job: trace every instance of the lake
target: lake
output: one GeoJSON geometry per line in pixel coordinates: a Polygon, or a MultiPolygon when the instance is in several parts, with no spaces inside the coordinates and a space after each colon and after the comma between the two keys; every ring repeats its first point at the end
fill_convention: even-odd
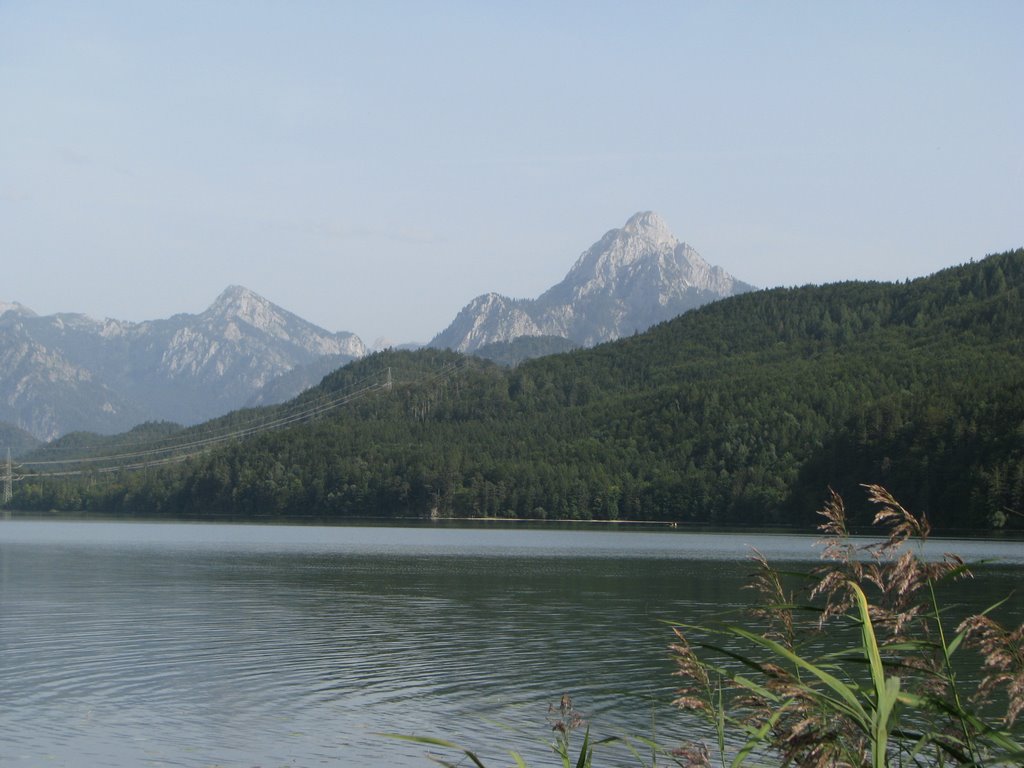
{"type": "MultiPolygon", "coordinates": [[[[325,527],[0,520],[0,766],[427,766],[424,747],[381,737],[380,731],[445,737],[476,748],[496,765],[508,765],[507,748],[520,749],[532,765],[549,764],[547,707],[567,691],[599,735],[634,733],[669,743],[695,733],[693,723],[667,705],[675,683],[666,649],[672,635],[664,620],[692,621],[746,605],[753,597],[741,587],[752,567],[745,560],[754,545],[773,562],[808,565],[818,556],[813,536],[646,531],[423,527],[325,527]]],[[[993,559],[954,599],[975,611],[1011,593],[1024,573],[1024,545],[1017,542],[955,541],[935,544],[972,560],[993,559]]],[[[1010,598],[999,616],[1013,625],[1024,621],[1024,599],[1010,598]]],[[[602,765],[631,764],[627,754],[608,753],[602,765]]]]}

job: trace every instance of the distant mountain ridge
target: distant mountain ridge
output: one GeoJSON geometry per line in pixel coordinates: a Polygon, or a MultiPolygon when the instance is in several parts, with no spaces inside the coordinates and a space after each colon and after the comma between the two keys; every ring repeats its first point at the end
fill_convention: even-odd
{"type": "Polygon", "coordinates": [[[563,280],[536,299],[512,299],[493,292],[479,296],[462,309],[453,322],[430,342],[430,346],[471,353],[489,344],[514,341],[518,337],[550,336],[564,338],[580,346],[590,346],[641,331],[715,299],[755,290],[753,286],[736,279],[720,267],[708,264],[695,249],[675,237],[658,214],[648,211],[634,214],[621,229],[612,229],[580,256],[563,280]]]}
{"type": "MultiPolygon", "coordinates": [[[[38,315],[19,304],[0,303],[0,418],[44,440],[75,430],[115,433],[147,420],[165,420],[192,424],[245,405],[276,379],[328,355],[338,365],[367,354],[365,344],[353,333],[326,331],[241,286],[230,286],[200,315],[179,314],[170,318],[136,323],[108,319],[101,321],[79,314],[38,315]]],[[[282,400],[298,394],[285,386],[278,395],[282,400]]]]}
{"type": "MultiPolygon", "coordinates": [[[[365,345],[355,334],[328,332],[241,286],[230,286],[203,312],[137,323],[66,313],[40,316],[18,302],[0,302],[0,419],[47,441],[72,431],[119,432],[148,421],[169,421],[191,425],[243,406],[279,403],[318,383],[325,373],[368,353],[365,345]]],[[[704,260],[695,250],[675,237],[657,214],[646,212],[633,215],[622,228],[610,230],[579,258],[563,280],[536,299],[513,299],[492,293],[474,299],[429,346],[492,354],[509,364],[554,351],[595,344],[633,334],[710,301],[754,289],[704,260]]]]}

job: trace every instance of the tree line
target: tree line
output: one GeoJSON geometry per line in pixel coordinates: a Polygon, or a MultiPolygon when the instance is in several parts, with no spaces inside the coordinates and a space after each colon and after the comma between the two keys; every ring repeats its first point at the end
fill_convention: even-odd
{"type": "MultiPolygon", "coordinates": [[[[15,508],[183,518],[343,520],[358,517],[494,516],[545,519],[657,520],[718,525],[807,525],[830,488],[853,499],[861,482],[885,485],[911,508],[924,510],[939,531],[1024,526],[1024,250],[1015,250],[904,283],[853,282],[761,291],[722,300],[617,342],[521,362],[514,369],[440,350],[387,351],[364,358],[334,372],[299,398],[327,398],[388,367],[395,385],[332,411],[318,420],[232,443],[170,467],[62,479],[28,478],[17,487],[15,508]]],[[[852,523],[867,521],[867,510],[852,509],[852,523]]]]}

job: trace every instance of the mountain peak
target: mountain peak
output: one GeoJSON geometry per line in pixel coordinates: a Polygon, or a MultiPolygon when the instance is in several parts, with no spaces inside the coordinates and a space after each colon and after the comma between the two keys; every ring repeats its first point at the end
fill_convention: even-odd
{"type": "Polygon", "coordinates": [[[307,352],[317,355],[345,355],[355,358],[365,355],[367,351],[362,341],[356,335],[346,332],[332,333],[282,308],[254,291],[239,285],[231,285],[223,291],[209,308],[199,316],[204,321],[218,327],[227,327],[226,333],[233,340],[237,341],[240,327],[249,326],[260,334],[303,347],[307,352]]]}
{"type": "Polygon", "coordinates": [[[27,307],[17,302],[7,302],[0,300],[0,316],[10,311],[26,317],[35,317],[37,314],[27,307]]]}
{"type": "Polygon", "coordinates": [[[577,345],[588,346],[640,331],[714,299],[753,289],[722,270],[707,263],[695,250],[674,236],[663,219],[651,210],[633,214],[621,229],[611,229],[579,257],[564,279],[535,299],[512,300],[496,294],[483,294],[467,304],[450,325],[430,342],[430,346],[472,351],[492,342],[511,341],[520,336],[552,336],[565,338],[577,345]]]}
{"type": "Polygon", "coordinates": [[[626,223],[622,229],[623,232],[648,238],[658,243],[674,243],[678,240],[670,231],[665,221],[656,213],[652,211],[645,211],[634,214],[626,223]]]}
{"type": "Polygon", "coordinates": [[[249,300],[256,299],[262,301],[266,300],[251,290],[241,285],[230,285],[218,296],[214,303],[216,305],[227,304],[243,300],[249,300]]]}
{"type": "Polygon", "coordinates": [[[239,285],[231,285],[222,292],[204,314],[225,319],[238,319],[259,327],[265,327],[268,321],[279,313],[278,309],[268,300],[249,289],[239,285]]]}

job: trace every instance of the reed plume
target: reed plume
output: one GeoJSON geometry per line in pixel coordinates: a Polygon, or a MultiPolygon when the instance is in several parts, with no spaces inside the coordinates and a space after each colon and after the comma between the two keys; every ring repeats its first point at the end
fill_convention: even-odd
{"type": "Polygon", "coordinates": [[[710,626],[677,625],[671,649],[679,678],[683,680],[675,704],[714,722],[723,765],[728,742],[737,743],[732,765],[772,756],[786,766],[847,766],[1024,764],[1024,751],[1013,728],[1024,707],[1024,627],[1008,631],[986,613],[967,619],[948,637],[935,587],[948,579],[972,577],[964,562],[953,553],[929,561],[922,549],[931,531],[926,516],[909,513],[883,486],[866,485],[868,500],[878,508],[872,524],[884,534],[876,541],[859,546],[850,538],[843,499],[832,490],[820,513],[821,565],[807,576],[801,598],[786,588],[785,578],[756,551],[752,557],[757,567],[750,586],[761,598],[750,614],[751,628],[723,623],[710,626]],[[974,647],[981,653],[984,676],[971,696],[963,695],[951,661],[961,647],[974,647]],[[852,638],[848,649],[840,653],[810,652],[816,631],[852,638]],[[1005,713],[994,725],[980,715],[1001,691],[1007,702],[1005,713]]]}

